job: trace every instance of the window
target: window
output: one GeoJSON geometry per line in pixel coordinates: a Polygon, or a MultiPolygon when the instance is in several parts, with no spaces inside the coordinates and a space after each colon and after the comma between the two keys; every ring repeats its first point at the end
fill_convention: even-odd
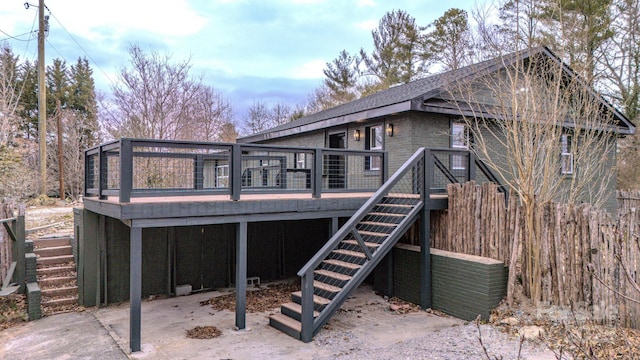
{"type": "Polygon", "coordinates": [[[220,166],[216,166],[216,187],[219,188],[228,188],[229,186],[229,165],[218,165],[220,166]]]}
{"type": "MultiPolygon", "coordinates": [[[[366,127],[366,139],[365,150],[383,150],[383,125],[375,125],[377,126],[366,127]]],[[[381,156],[371,156],[366,159],[365,170],[380,170],[381,166],[381,156]]]]}
{"type": "MultiPolygon", "coordinates": [[[[458,149],[468,149],[469,131],[465,124],[457,122],[452,122],[451,129],[451,147],[458,149]]],[[[451,158],[451,168],[455,170],[465,170],[465,159],[466,157],[458,155],[453,155],[451,158]]]]}
{"type": "Polygon", "coordinates": [[[561,174],[570,175],[574,174],[574,162],[572,150],[572,136],[566,134],[561,136],[561,174]]]}
{"type": "Polygon", "coordinates": [[[295,160],[294,168],[299,169],[305,169],[306,167],[306,153],[296,153],[294,154],[295,160]]]}

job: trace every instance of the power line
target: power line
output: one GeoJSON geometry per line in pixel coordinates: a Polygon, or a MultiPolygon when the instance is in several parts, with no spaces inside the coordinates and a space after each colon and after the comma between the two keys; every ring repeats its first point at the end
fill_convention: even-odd
{"type": "Polygon", "coordinates": [[[0,41],[5,41],[9,39],[11,39],[17,41],[29,41],[34,37],[32,36],[28,37],[30,38],[24,39],[20,39],[19,37],[26,35],[33,35],[31,32],[25,33],[18,35],[13,36],[2,30],[0,30],[0,32],[8,37],[0,39],[0,41]]]}
{"type": "Polygon", "coordinates": [[[112,84],[116,83],[111,78],[106,71],[102,69],[99,65],[91,56],[80,44],[61,22],[54,14],[50,12],[50,14],[57,22],[75,43],[84,53],[87,57],[100,71],[107,79],[111,84],[112,84]]]}

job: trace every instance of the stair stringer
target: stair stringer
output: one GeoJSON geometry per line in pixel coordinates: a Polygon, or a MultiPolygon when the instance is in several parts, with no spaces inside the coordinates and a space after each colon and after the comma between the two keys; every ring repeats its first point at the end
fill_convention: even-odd
{"type": "MultiPolygon", "coordinates": [[[[345,285],[342,289],[320,313],[320,315],[314,319],[312,336],[315,336],[322,328],[325,323],[330,319],[346,300],[351,293],[358,287],[375,268],[380,262],[393,248],[399,239],[408,231],[411,226],[419,217],[420,212],[423,208],[424,204],[421,200],[405,217],[375,252],[370,260],[367,261],[345,285]]],[[[301,340],[305,342],[312,341],[304,339],[304,335],[301,333],[301,340]]]]}

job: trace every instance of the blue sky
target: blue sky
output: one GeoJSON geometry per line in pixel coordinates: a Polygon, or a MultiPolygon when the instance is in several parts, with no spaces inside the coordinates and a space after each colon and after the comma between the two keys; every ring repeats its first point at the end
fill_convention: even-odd
{"type": "MultiPolygon", "coordinates": [[[[354,54],[362,47],[369,52],[372,47],[371,32],[385,13],[394,9],[403,9],[414,17],[418,25],[426,26],[451,7],[458,7],[469,11],[474,3],[470,0],[448,2],[444,1],[310,0],[245,1],[241,0],[111,0],[102,2],[81,0],[47,0],[46,4],[51,13],[49,33],[46,44],[46,56],[48,65],[53,58],[61,58],[72,64],[80,57],[87,57],[93,68],[97,89],[109,95],[110,85],[118,80],[118,69],[128,64],[127,47],[136,43],[146,50],[152,49],[172,55],[174,62],[190,58],[193,76],[202,76],[205,83],[218,89],[233,105],[236,121],[243,118],[247,108],[255,101],[280,102],[292,105],[305,101],[312,90],[321,84],[325,63],[335,58],[343,48],[354,54]]],[[[30,0],[32,7],[25,9],[25,0],[0,0],[0,39],[8,42],[16,54],[25,59],[35,60],[37,48],[35,36],[28,35],[33,29],[37,29],[37,0],[30,0]]]]}

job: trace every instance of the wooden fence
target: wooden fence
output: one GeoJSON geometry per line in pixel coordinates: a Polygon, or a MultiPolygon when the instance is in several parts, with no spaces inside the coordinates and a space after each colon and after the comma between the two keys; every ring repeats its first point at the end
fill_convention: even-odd
{"type": "MultiPolygon", "coordinates": [[[[12,261],[12,241],[4,226],[0,223],[0,282],[4,281],[8,271],[10,265],[12,261]]],[[[13,210],[14,207],[12,202],[7,199],[0,201],[0,219],[6,219],[14,217],[13,210]]]]}
{"type": "MultiPolygon", "coordinates": [[[[640,327],[640,246],[638,242],[640,234],[640,193],[619,192],[618,197],[620,207],[617,221],[604,211],[595,209],[585,204],[575,206],[552,203],[536,208],[535,225],[540,236],[535,250],[541,262],[541,290],[540,301],[553,305],[566,306],[578,306],[588,309],[596,320],[609,324],[617,324],[636,328],[640,327]]],[[[432,218],[432,246],[439,249],[488,257],[500,260],[509,266],[509,297],[513,296],[518,274],[523,280],[525,293],[530,293],[526,287],[529,271],[522,261],[524,214],[522,207],[517,205],[516,196],[510,196],[509,207],[505,203],[504,194],[498,192],[496,185],[486,184],[480,186],[472,182],[463,185],[451,184],[448,189],[449,199],[449,210],[432,218]]]]}

